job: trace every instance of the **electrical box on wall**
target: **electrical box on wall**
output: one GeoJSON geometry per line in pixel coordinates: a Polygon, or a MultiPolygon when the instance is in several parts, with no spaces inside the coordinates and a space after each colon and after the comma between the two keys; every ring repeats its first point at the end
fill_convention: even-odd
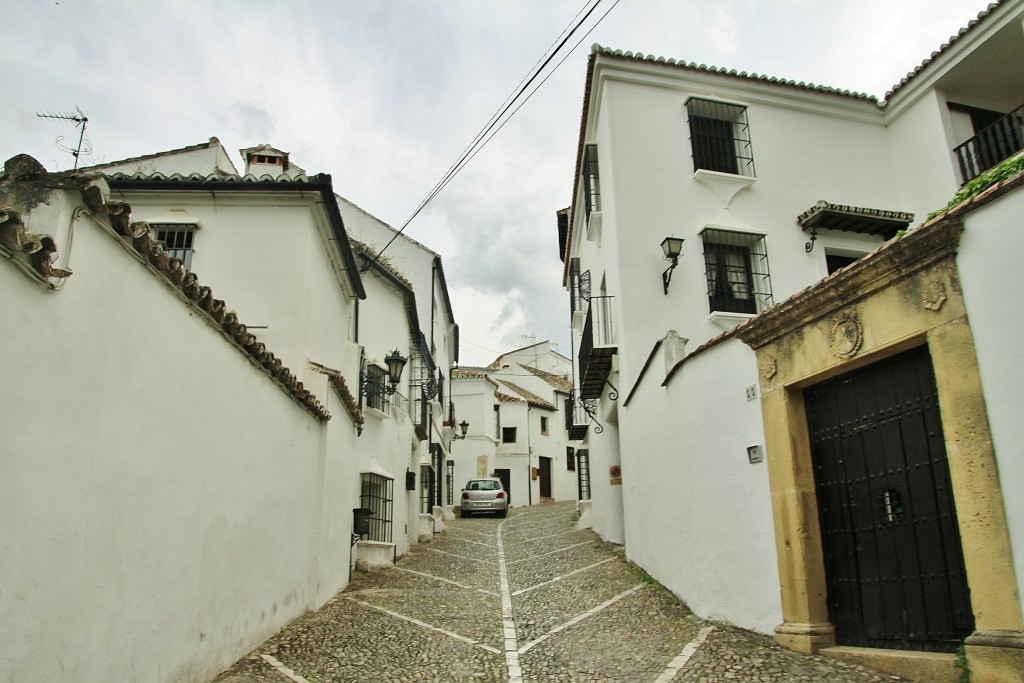
{"type": "Polygon", "coordinates": [[[757,397],[757,385],[750,385],[746,387],[746,398],[748,401],[753,400],[757,397]]]}

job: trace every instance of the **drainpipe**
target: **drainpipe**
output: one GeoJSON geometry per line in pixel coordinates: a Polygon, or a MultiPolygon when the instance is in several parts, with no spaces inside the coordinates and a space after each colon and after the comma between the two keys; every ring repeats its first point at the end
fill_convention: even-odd
{"type": "Polygon", "coordinates": [[[527,418],[526,429],[528,441],[528,475],[527,479],[528,491],[528,505],[532,505],[532,449],[530,431],[530,414],[532,407],[528,402],[527,407],[527,418]]]}

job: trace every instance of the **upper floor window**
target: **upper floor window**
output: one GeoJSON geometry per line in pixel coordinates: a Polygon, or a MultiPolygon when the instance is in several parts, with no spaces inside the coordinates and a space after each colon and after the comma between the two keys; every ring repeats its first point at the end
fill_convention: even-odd
{"type": "Polygon", "coordinates": [[[185,270],[190,270],[193,251],[194,233],[198,226],[194,224],[162,223],[151,223],[150,227],[156,240],[162,241],[165,245],[169,255],[182,261],[185,270]]]}
{"type": "Polygon", "coordinates": [[[502,443],[515,443],[517,438],[517,433],[516,435],[517,427],[503,427],[502,430],[502,443]]]}
{"type": "Polygon", "coordinates": [[[691,97],[686,103],[688,116],[694,171],[701,169],[751,177],[755,177],[746,107],[738,105],[691,97]]]}
{"type": "Polygon", "coordinates": [[[711,229],[702,231],[710,311],[754,314],[772,304],[772,297],[767,255],[763,236],[755,234],[711,229]]]}
{"type": "Polygon", "coordinates": [[[600,196],[600,184],[598,166],[598,156],[597,145],[589,144],[585,146],[582,172],[584,188],[585,214],[588,221],[592,212],[601,211],[600,196]]]}
{"type": "Polygon", "coordinates": [[[548,417],[544,416],[540,416],[540,430],[542,435],[549,435],[548,424],[548,417]]]}
{"type": "Polygon", "coordinates": [[[386,370],[382,367],[371,364],[366,365],[366,383],[365,391],[367,402],[367,407],[384,412],[389,412],[389,397],[385,390],[389,380],[386,370]]]}

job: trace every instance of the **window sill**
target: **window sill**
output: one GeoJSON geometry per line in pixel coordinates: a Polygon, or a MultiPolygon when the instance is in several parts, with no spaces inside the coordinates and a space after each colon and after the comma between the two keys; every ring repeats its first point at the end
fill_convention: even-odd
{"type": "Polygon", "coordinates": [[[756,314],[749,314],[733,312],[713,311],[708,316],[709,321],[725,330],[730,330],[742,323],[754,317],[756,314]]]}
{"type": "Polygon", "coordinates": [[[722,204],[723,208],[728,208],[735,195],[742,190],[752,186],[756,181],[755,177],[744,176],[702,169],[698,169],[693,175],[693,179],[709,188],[722,204]]]}
{"type": "Polygon", "coordinates": [[[363,410],[363,414],[369,417],[373,417],[381,420],[388,419],[391,417],[390,413],[372,407],[366,406],[363,410]]]}

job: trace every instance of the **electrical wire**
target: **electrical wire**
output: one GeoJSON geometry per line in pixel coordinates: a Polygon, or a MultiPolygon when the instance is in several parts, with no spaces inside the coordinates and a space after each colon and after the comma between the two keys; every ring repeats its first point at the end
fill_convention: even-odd
{"type": "Polygon", "coordinates": [[[573,47],[519,104],[510,114],[507,113],[559,53],[566,44],[590,17],[603,0],[596,0],[586,9],[592,0],[588,0],[566,28],[559,35],[543,56],[473,139],[455,162],[435,185],[391,239],[378,253],[374,259],[360,271],[365,272],[383,253],[419,214],[504,126],[538,90],[581,42],[585,39],[620,1],[616,0],[613,4],[573,47]]]}

